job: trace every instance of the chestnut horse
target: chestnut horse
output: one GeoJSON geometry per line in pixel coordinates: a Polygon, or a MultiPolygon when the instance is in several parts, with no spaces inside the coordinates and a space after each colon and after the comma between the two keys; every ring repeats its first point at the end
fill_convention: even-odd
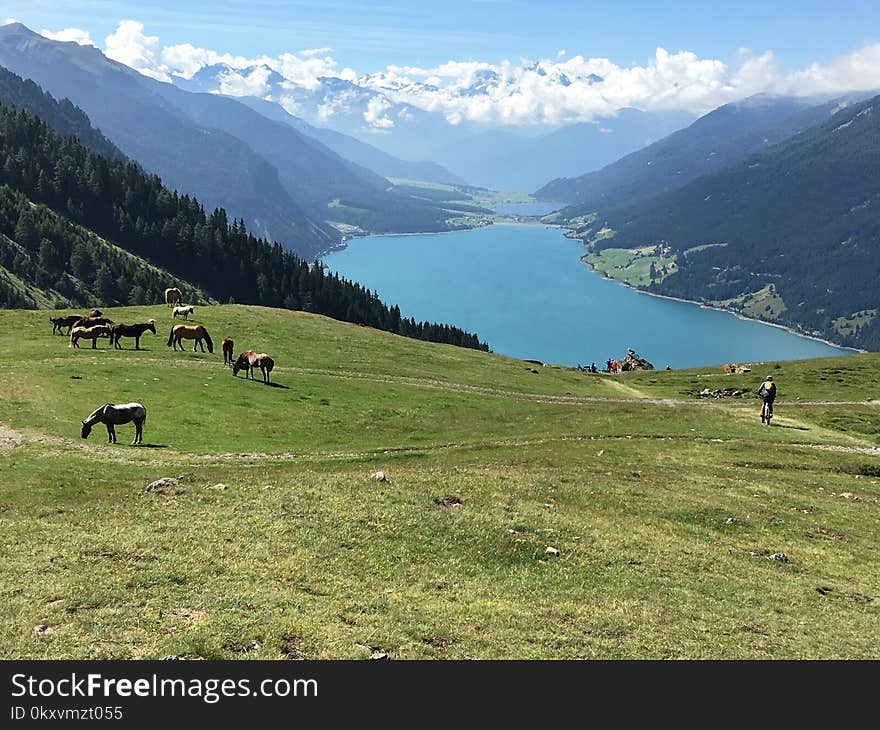
{"type": "Polygon", "coordinates": [[[75,326],[71,331],[70,338],[69,347],[75,348],[79,348],[78,341],[81,338],[92,340],[92,349],[96,349],[96,342],[99,337],[111,337],[111,330],[109,326],[101,324],[88,327],[75,326]]]}
{"type": "Polygon", "coordinates": [[[179,288],[167,288],[164,293],[165,303],[173,306],[181,304],[182,300],[182,294],[179,288]]]}
{"type": "Polygon", "coordinates": [[[224,366],[232,366],[234,359],[233,355],[234,349],[234,342],[232,338],[227,336],[222,342],[222,349],[224,357],[224,366]]]}

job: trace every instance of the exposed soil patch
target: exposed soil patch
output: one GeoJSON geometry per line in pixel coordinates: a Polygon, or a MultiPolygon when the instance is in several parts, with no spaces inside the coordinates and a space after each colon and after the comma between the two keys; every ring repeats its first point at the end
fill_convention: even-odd
{"type": "Polygon", "coordinates": [[[303,660],[307,659],[307,655],[302,646],[301,640],[299,637],[292,635],[287,635],[282,638],[282,652],[291,660],[303,660]]]}
{"type": "Polygon", "coordinates": [[[444,508],[448,508],[452,507],[456,508],[462,506],[462,501],[460,498],[453,496],[448,496],[440,498],[435,498],[434,501],[437,505],[444,508]]]}
{"type": "Polygon", "coordinates": [[[14,430],[1,426],[0,425],[0,453],[10,451],[22,445],[24,440],[21,434],[14,430]]]}
{"type": "Polygon", "coordinates": [[[706,388],[695,388],[685,392],[688,395],[703,398],[713,398],[717,399],[728,398],[740,398],[749,395],[750,391],[741,389],[729,388],[712,389],[706,388]]]}

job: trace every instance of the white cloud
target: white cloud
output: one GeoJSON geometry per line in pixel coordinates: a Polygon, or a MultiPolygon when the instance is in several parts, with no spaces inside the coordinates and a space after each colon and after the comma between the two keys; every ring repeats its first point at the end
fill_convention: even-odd
{"type": "Polygon", "coordinates": [[[391,129],[394,125],[394,121],[388,117],[386,113],[391,107],[391,103],[383,97],[379,96],[375,96],[369,100],[366,111],[363,113],[363,117],[370,127],[377,129],[391,129]]]}
{"type": "Polygon", "coordinates": [[[265,66],[256,66],[248,73],[244,73],[231,69],[221,74],[219,78],[219,93],[234,96],[250,96],[263,97],[268,96],[271,90],[268,81],[272,70],[265,66]]]}
{"type": "Polygon", "coordinates": [[[53,32],[45,29],[41,30],[40,34],[45,37],[54,40],[65,42],[74,41],[81,45],[89,45],[94,46],[95,44],[91,39],[88,30],[70,27],[57,32],[53,32]]]}
{"type": "Polygon", "coordinates": [[[9,17],[7,17],[4,23],[4,25],[12,24],[18,22],[15,18],[9,17]]]}
{"type": "MultiPolygon", "coordinates": [[[[880,44],[869,45],[826,63],[793,70],[784,68],[770,51],[758,54],[740,48],[729,62],[701,57],[690,51],[671,52],[661,47],[643,63],[621,66],[607,58],[569,55],[565,48],[554,52],[555,57],[536,61],[525,59],[495,63],[451,60],[432,68],[391,65],[377,72],[361,73],[347,67],[341,70],[328,47],[249,58],[183,44],[162,47],[159,37],[146,35],[142,23],[124,19],[105,41],[106,55],[154,78],[167,81],[176,76],[190,78],[202,68],[218,64],[224,66],[217,75],[217,91],[234,95],[271,96],[292,113],[310,113],[324,122],[335,115],[359,114],[371,129],[386,130],[420,110],[441,114],[452,125],[467,121],[497,125],[559,124],[598,120],[627,107],[649,110],[681,109],[701,114],[719,105],[761,92],[804,96],[880,88],[880,44]],[[327,93],[320,79],[327,77],[339,80],[332,92],[327,93]]],[[[56,32],[42,31],[48,37],[90,43],[87,31],[70,28],[56,32]]]]}
{"type": "Polygon", "coordinates": [[[121,20],[115,32],[107,36],[105,40],[105,53],[108,57],[126,65],[138,71],[143,74],[162,81],[170,81],[167,69],[159,60],[159,38],[155,36],[147,36],[143,34],[144,25],[134,20],[121,20]]]}

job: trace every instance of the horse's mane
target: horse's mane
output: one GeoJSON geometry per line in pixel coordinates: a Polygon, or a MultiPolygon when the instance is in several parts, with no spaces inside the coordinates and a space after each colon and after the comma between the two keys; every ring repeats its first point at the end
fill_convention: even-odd
{"type": "Polygon", "coordinates": [[[88,421],[97,415],[101,411],[108,406],[112,406],[112,403],[106,403],[97,408],[91,413],[86,417],[85,421],[88,421]]]}

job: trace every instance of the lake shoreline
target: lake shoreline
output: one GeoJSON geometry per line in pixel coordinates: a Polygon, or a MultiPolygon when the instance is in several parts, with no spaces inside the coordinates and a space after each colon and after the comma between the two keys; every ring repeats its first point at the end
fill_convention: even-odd
{"type": "MultiPolygon", "coordinates": [[[[845,346],[823,338],[801,332],[791,327],[778,323],[747,316],[736,310],[709,304],[703,302],[651,292],[615,278],[596,268],[593,264],[586,260],[586,254],[580,258],[580,262],[588,267],[591,271],[607,281],[611,281],[641,294],[667,300],[696,305],[703,309],[717,311],[731,314],[741,320],[753,322],[781,329],[793,335],[819,342],[826,345],[856,354],[865,354],[867,350],[845,346]]],[[[571,240],[582,240],[576,238],[565,236],[571,240]]]]}
{"type": "Polygon", "coordinates": [[[563,228],[560,224],[543,223],[536,218],[533,223],[521,220],[514,220],[494,221],[489,224],[442,231],[409,232],[393,233],[381,233],[373,232],[345,234],[339,243],[316,254],[314,258],[319,259],[324,256],[344,250],[348,247],[348,242],[353,239],[361,239],[381,237],[430,236],[456,233],[487,228],[493,226],[515,226],[532,227],[563,228]]]}

